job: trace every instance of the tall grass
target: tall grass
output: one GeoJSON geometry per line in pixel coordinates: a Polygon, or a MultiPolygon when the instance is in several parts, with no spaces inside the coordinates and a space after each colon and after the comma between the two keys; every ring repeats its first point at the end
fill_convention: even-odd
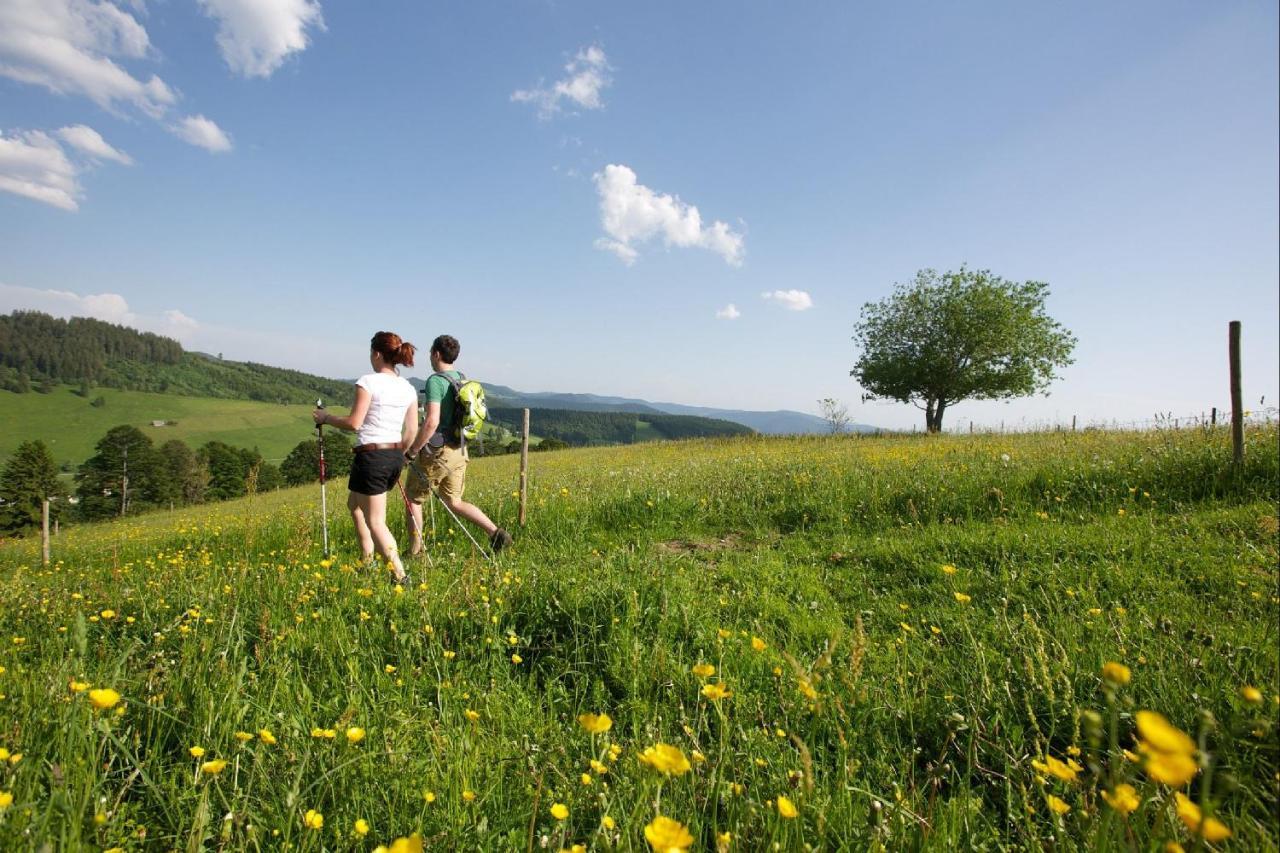
{"type": "MultiPolygon", "coordinates": [[[[1280,740],[1277,731],[1277,431],[1251,431],[1245,467],[1233,469],[1220,431],[962,437],[742,439],[547,453],[534,458],[529,526],[496,566],[481,560],[437,508],[430,565],[410,566],[419,587],[397,593],[383,570],[358,567],[347,520],[332,512],[339,553],[321,560],[316,487],[64,531],[46,571],[27,541],[0,547],[0,744],[9,754],[0,785],[14,800],[0,812],[0,844],[6,847],[365,849],[416,833],[428,847],[478,849],[642,848],[658,814],[683,823],[698,849],[1045,848],[1153,849],[1167,842],[1202,844],[1210,816],[1230,829],[1241,848],[1275,848],[1280,740]],[[1178,814],[1174,787],[1156,782],[1136,741],[1135,712],[1154,709],[1197,740],[1197,773],[1181,790],[1201,807],[1198,836],[1178,814]],[[667,776],[639,759],[659,742],[679,748],[691,770],[667,776]],[[1102,799],[1130,783],[1140,804],[1127,815],[1102,799]],[[119,691],[119,705],[95,710],[85,685],[119,691]],[[577,720],[585,712],[609,714],[611,729],[591,735],[577,720]],[[1109,660],[1132,670],[1127,685],[1100,677],[1109,660]],[[1080,768],[1054,776],[1050,757],[1080,768]],[[707,684],[733,694],[709,699],[707,684]]],[[[471,497],[505,521],[514,518],[514,458],[476,460],[469,473],[471,497]]]]}

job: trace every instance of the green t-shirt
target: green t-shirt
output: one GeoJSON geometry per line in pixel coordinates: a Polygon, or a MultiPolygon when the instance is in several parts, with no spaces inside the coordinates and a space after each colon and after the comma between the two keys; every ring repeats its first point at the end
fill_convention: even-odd
{"type": "MultiPolygon", "coordinates": [[[[454,419],[456,404],[456,396],[452,392],[450,383],[442,376],[434,374],[427,379],[425,388],[427,403],[440,403],[441,408],[439,425],[436,431],[449,434],[454,426],[454,419]]],[[[460,371],[455,370],[443,371],[455,379],[461,379],[460,371]]]]}

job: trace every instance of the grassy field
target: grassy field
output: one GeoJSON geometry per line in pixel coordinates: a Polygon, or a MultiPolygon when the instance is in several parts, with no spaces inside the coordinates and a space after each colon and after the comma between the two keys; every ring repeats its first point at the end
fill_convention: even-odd
{"type": "Polygon", "coordinates": [[[196,397],[100,388],[91,389],[88,400],[75,394],[71,386],[59,386],[50,394],[31,393],[21,394],[0,390],[0,459],[6,458],[23,441],[43,439],[50,447],[56,461],[77,464],[93,455],[95,443],[111,428],[124,423],[139,427],[158,445],[175,437],[194,448],[213,439],[240,447],[257,447],[267,460],[279,463],[297,443],[314,436],[309,406],[196,397]],[[175,426],[151,427],[151,420],[177,421],[175,426]],[[101,407],[92,407],[89,400],[101,396],[107,403],[101,407]]]}
{"type": "MultiPolygon", "coordinates": [[[[359,567],[337,485],[330,492],[335,559],[322,561],[316,487],[66,531],[55,542],[56,565],[42,570],[31,541],[0,546],[0,847],[369,850],[380,844],[439,849],[1053,849],[1276,848],[1280,769],[1277,564],[1278,434],[1271,426],[1250,432],[1246,467],[1234,471],[1223,432],[1092,433],[978,437],[742,439],[558,452],[533,456],[530,523],[496,567],[474,556],[437,509],[430,564],[411,564],[416,586],[398,593],[384,571],[359,567]]],[[[474,462],[468,492],[504,523],[514,521],[515,459],[503,457],[474,462]]]]}
{"type": "MultiPolygon", "coordinates": [[[[93,455],[95,443],[111,428],[124,423],[139,427],[158,445],[176,437],[194,449],[213,439],[238,447],[257,448],[266,460],[278,464],[299,442],[315,437],[310,406],[198,397],[100,388],[92,389],[88,399],[76,395],[72,386],[58,386],[52,394],[28,393],[22,395],[0,389],[0,464],[21,442],[41,438],[49,445],[56,461],[78,464],[93,455]],[[151,427],[152,420],[176,421],[175,426],[151,427]],[[93,408],[89,402],[100,395],[107,405],[93,408]]],[[[499,440],[508,441],[514,436],[498,427],[489,427],[489,433],[499,440]]],[[[541,439],[531,436],[532,445],[541,439]]]]}

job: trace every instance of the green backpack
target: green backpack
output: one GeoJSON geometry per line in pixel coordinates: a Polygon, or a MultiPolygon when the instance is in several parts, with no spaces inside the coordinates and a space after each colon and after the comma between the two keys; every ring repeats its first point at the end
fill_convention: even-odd
{"type": "Polygon", "coordinates": [[[454,394],[455,404],[452,424],[447,428],[440,429],[448,438],[462,446],[479,435],[487,417],[487,407],[484,390],[481,384],[475,380],[469,380],[460,371],[457,379],[443,372],[435,372],[433,376],[440,376],[449,382],[454,394]]]}

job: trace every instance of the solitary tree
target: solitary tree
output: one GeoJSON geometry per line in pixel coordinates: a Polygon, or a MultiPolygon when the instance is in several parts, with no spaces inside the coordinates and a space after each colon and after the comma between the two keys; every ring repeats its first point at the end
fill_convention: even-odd
{"type": "MultiPolygon", "coordinates": [[[[4,499],[0,507],[0,533],[19,533],[34,527],[39,527],[42,521],[42,505],[45,498],[59,498],[66,493],[58,477],[57,469],[48,447],[40,439],[21,443],[6,464],[0,476],[0,498],[4,499]]],[[[59,515],[61,502],[53,502],[50,507],[51,521],[59,515]]]]}
{"type": "Polygon", "coordinates": [[[850,419],[847,406],[834,398],[823,398],[818,401],[821,417],[826,421],[828,429],[833,435],[845,432],[848,426],[850,419]]]}
{"type": "Polygon", "coordinates": [[[1055,369],[1070,364],[1076,338],[1043,311],[1049,288],[1045,282],[1010,282],[988,272],[962,268],[956,272],[920,271],[910,285],[898,285],[891,297],[865,304],[853,338],[861,353],[851,373],[867,393],[865,399],[885,398],[913,404],[925,411],[927,431],[940,432],[946,408],[963,400],[1014,398],[1044,391],[1055,378],[1055,369]]]}
{"type": "Polygon", "coordinates": [[[161,461],[149,437],[135,426],[121,425],[111,429],[95,445],[95,455],[81,465],[76,477],[81,513],[87,519],[107,518],[166,503],[161,461]]]}

